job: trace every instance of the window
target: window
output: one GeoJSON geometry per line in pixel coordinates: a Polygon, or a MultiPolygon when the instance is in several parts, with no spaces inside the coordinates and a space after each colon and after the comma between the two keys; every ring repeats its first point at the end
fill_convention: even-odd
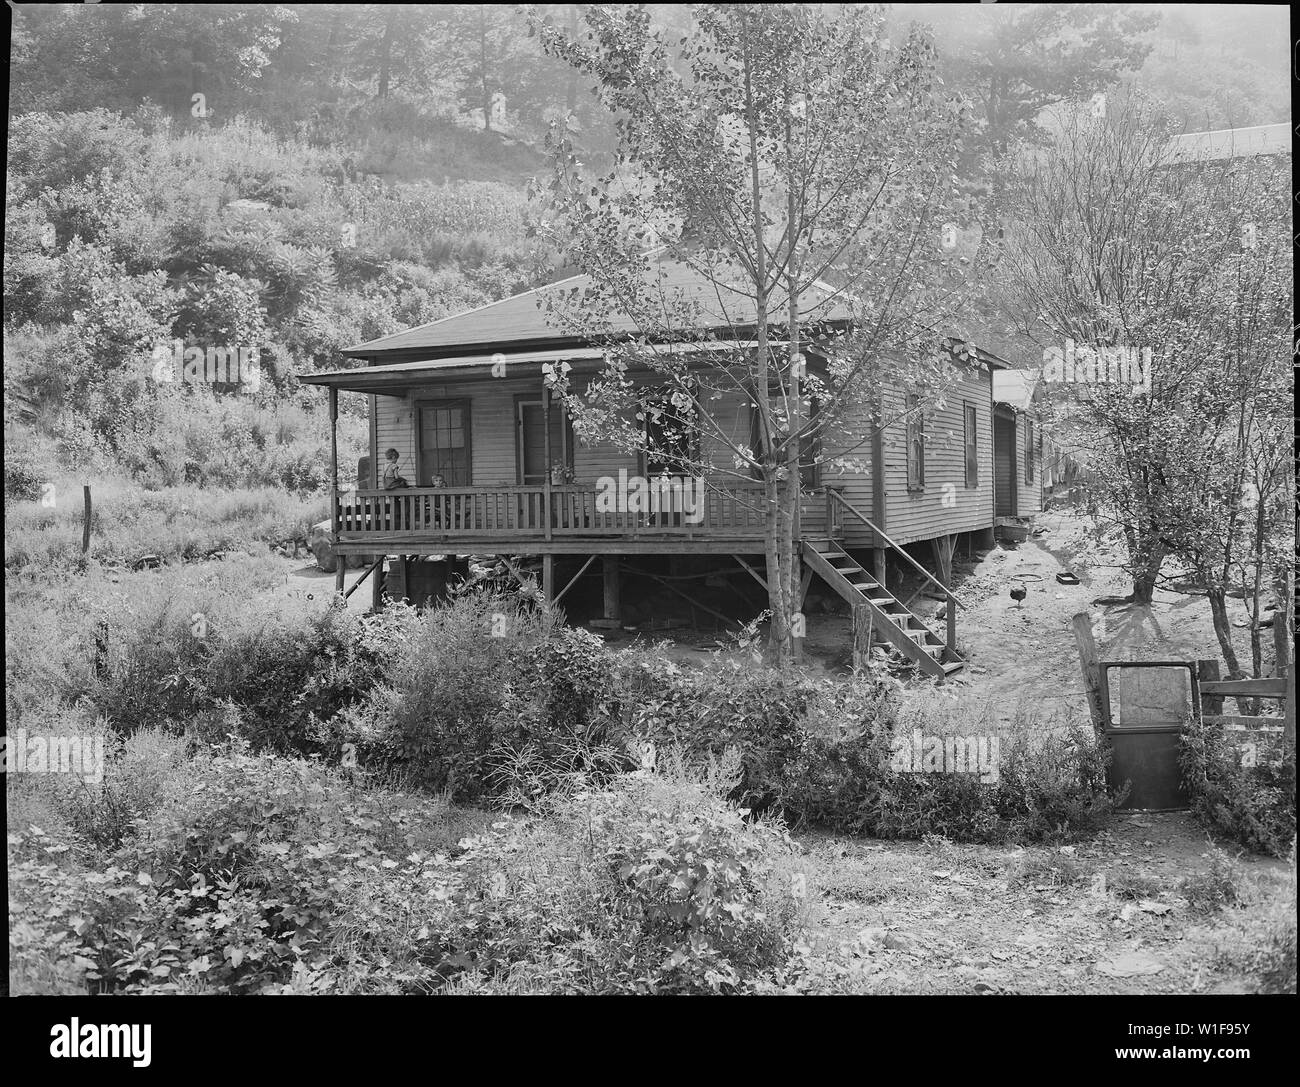
{"type": "Polygon", "coordinates": [[[435,475],[441,475],[449,486],[468,486],[471,482],[470,404],[468,400],[447,400],[443,401],[423,401],[417,406],[418,428],[418,486],[430,486],[435,475]]]}
{"type": "Polygon", "coordinates": [[[978,486],[978,455],[977,432],[977,418],[975,405],[965,404],[964,411],[965,486],[969,488],[978,486]]]}
{"type": "MultiPolygon", "coordinates": [[[[824,449],[821,431],[819,427],[810,434],[805,433],[800,439],[800,451],[799,455],[801,484],[804,489],[813,490],[821,485],[821,460],[824,449]]],[[[749,447],[756,459],[761,459],[761,423],[758,405],[751,398],[749,410],[749,447]]],[[[804,422],[815,424],[821,409],[821,402],[813,396],[809,401],[811,408],[809,418],[804,422]]],[[[761,466],[756,465],[748,472],[753,479],[762,479],[761,466]]]]}
{"type": "Polygon", "coordinates": [[[923,419],[919,395],[908,395],[906,402],[907,413],[906,418],[907,484],[908,490],[923,490],[925,483],[923,419]]]}
{"type": "Polygon", "coordinates": [[[1025,483],[1034,483],[1035,465],[1035,437],[1033,420],[1026,417],[1025,473],[1025,483]]]}
{"type": "Polygon", "coordinates": [[[644,420],[645,450],[643,459],[646,477],[653,477],[666,473],[672,475],[692,474],[700,455],[700,439],[696,402],[684,391],[665,388],[649,392],[642,397],[642,409],[644,420]]]}

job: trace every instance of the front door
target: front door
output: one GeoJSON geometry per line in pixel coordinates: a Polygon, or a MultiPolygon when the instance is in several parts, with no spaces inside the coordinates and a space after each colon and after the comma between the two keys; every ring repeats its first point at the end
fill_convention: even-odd
{"type": "MultiPolygon", "coordinates": [[[[573,463],[571,430],[560,406],[553,401],[550,406],[550,448],[551,466],[546,463],[547,438],[543,421],[543,404],[540,397],[534,398],[521,396],[516,399],[517,472],[519,485],[528,486],[541,486],[545,484],[548,467],[559,466],[571,468],[573,463]]],[[[556,483],[563,481],[555,478],[556,483]]]]}
{"type": "Polygon", "coordinates": [[[441,475],[449,487],[471,486],[471,447],[470,404],[469,400],[426,400],[417,403],[418,451],[417,486],[431,486],[434,476],[441,475]]]}

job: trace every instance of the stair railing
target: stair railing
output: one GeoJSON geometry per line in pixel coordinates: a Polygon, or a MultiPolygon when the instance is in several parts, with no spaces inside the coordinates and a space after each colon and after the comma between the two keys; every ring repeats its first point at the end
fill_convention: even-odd
{"type": "Polygon", "coordinates": [[[946,645],[949,652],[956,653],[956,608],[966,608],[951,590],[928,571],[880,528],[833,488],[827,486],[828,509],[833,506],[851,514],[872,530],[875,535],[883,541],[943,594],[949,605],[946,611],[946,645]]]}

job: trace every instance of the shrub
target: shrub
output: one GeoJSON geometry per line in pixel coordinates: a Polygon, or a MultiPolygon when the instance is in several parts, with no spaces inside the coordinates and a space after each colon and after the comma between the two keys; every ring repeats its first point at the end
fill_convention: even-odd
{"type": "Polygon", "coordinates": [[[624,726],[633,737],[649,740],[659,746],[680,745],[692,761],[719,755],[728,748],[736,748],[742,760],[742,774],[732,799],[748,807],[763,809],[776,802],[784,769],[798,759],[808,740],[808,728],[856,729],[889,713],[890,688],[876,677],[842,679],[746,668],[736,661],[715,660],[700,670],[684,669],[666,658],[652,656],[624,658],[619,688],[624,692],[624,726]]]}
{"type": "Polygon", "coordinates": [[[800,906],[791,889],[788,838],[769,823],[752,823],[700,780],[682,776],[680,763],[673,777],[640,774],[618,778],[610,788],[574,797],[546,824],[509,819],[466,845],[427,925],[430,949],[438,958],[437,970],[463,992],[739,992],[788,959],[796,932],[800,906]]]}
{"type": "Polygon", "coordinates": [[[92,689],[94,703],[117,731],[128,735],[142,728],[189,728],[204,740],[222,740],[233,729],[260,750],[307,754],[328,746],[322,724],[363,696],[382,674],[388,645],[383,627],[402,625],[405,613],[398,611],[363,624],[337,606],[305,617],[291,612],[273,618],[241,610],[235,603],[210,594],[172,596],[136,614],[117,612],[107,626],[115,648],[105,672],[92,689]]]}
{"type": "Polygon", "coordinates": [[[839,740],[810,736],[797,759],[787,765],[780,781],[780,805],[789,818],[840,831],[882,838],[920,838],[932,834],[963,842],[1044,841],[1067,840],[1096,831],[1109,815],[1112,806],[1105,787],[1104,754],[1082,731],[1033,739],[1023,732],[1001,737],[997,784],[984,784],[973,774],[903,772],[892,768],[893,732],[884,724],[839,740]]]}
{"type": "Polygon", "coordinates": [[[559,625],[555,616],[532,609],[514,595],[468,593],[426,612],[403,645],[394,648],[385,679],[361,704],[343,716],[336,732],[340,742],[357,742],[359,749],[409,780],[469,802],[497,799],[509,805],[533,803],[571,781],[626,768],[626,755],[611,740],[614,659],[598,637],[559,625]]]}
{"type": "Polygon", "coordinates": [[[1296,750],[1294,742],[1280,745],[1275,758],[1264,758],[1253,766],[1243,766],[1241,755],[1228,734],[1213,725],[1191,723],[1184,731],[1180,758],[1183,780],[1191,796],[1192,812],[1211,829],[1252,851],[1278,857],[1286,856],[1296,835],[1296,750]]]}

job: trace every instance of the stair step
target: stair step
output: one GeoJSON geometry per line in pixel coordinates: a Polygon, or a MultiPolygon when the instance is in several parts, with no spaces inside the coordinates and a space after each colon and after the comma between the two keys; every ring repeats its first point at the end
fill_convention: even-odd
{"type": "Polygon", "coordinates": [[[941,666],[946,676],[960,670],[965,667],[965,662],[959,661],[955,661],[942,664],[941,666]]]}

